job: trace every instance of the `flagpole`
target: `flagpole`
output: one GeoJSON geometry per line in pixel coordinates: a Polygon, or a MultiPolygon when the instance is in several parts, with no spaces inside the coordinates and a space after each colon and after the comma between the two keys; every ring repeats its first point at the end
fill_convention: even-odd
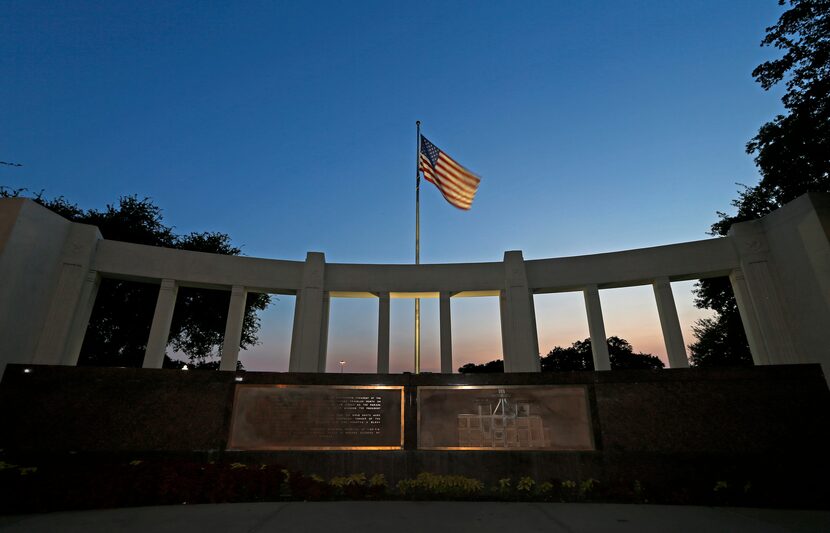
{"type": "MultiPolygon", "coordinates": [[[[420,150],[421,144],[420,125],[420,121],[416,121],[416,134],[417,138],[416,145],[416,218],[415,241],[415,263],[417,266],[420,262],[420,216],[419,207],[420,185],[420,150]]],[[[420,374],[420,299],[415,297],[414,350],[414,370],[415,374],[420,374]]]]}

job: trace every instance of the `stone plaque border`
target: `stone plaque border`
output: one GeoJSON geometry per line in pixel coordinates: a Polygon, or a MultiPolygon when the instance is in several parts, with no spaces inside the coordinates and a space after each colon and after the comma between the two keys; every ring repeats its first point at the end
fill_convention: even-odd
{"type": "Polygon", "coordinates": [[[422,450],[447,451],[484,451],[497,452],[526,451],[550,453],[595,452],[597,448],[595,417],[591,403],[591,390],[586,384],[559,384],[555,385],[541,384],[533,384],[531,385],[458,385],[436,386],[419,386],[415,387],[417,391],[417,449],[422,450]],[[496,390],[500,389],[521,390],[544,388],[552,388],[573,388],[582,389],[584,393],[585,409],[588,417],[587,426],[591,443],[591,449],[563,449],[559,450],[530,447],[495,447],[461,446],[450,447],[436,446],[421,446],[421,431],[422,399],[421,390],[496,390]]]}
{"type": "Polygon", "coordinates": [[[387,450],[404,450],[405,420],[405,387],[401,385],[312,385],[290,384],[237,384],[234,390],[234,397],[227,449],[231,451],[285,451],[294,450],[298,451],[355,450],[364,451],[387,450]],[[400,438],[398,446],[268,446],[245,448],[238,448],[234,446],[233,437],[236,415],[237,396],[242,388],[254,388],[300,389],[323,389],[374,390],[400,390],[400,438]]]}

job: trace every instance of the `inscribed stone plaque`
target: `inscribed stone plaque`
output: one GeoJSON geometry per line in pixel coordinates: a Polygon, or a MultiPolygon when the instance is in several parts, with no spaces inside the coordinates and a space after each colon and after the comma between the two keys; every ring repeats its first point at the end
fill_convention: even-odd
{"type": "Polygon", "coordinates": [[[236,387],[229,448],[235,450],[252,450],[399,449],[403,446],[403,386],[239,385],[236,387]]]}
{"type": "Polygon", "coordinates": [[[528,450],[573,451],[594,449],[590,411],[586,388],[582,386],[438,386],[434,387],[418,387],[418,449],[457,450],[528,450]]]}

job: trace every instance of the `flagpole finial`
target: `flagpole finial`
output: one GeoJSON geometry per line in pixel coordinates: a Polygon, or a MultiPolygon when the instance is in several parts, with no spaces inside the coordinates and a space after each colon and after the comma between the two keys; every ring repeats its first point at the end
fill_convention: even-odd
{"type": "Polygon", "coordinates": [[[420,120],[416,120],[416,126],[420,126],[421,123],[420,120]]]}

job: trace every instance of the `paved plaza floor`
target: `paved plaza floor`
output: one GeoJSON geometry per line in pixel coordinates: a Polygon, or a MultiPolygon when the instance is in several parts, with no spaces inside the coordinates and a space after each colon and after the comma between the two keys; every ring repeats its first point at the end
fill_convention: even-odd
{"type": "Polygon", "coordinates": [[[127,532],[182,533],[298,531],[307,532],[393,531],[397,533],[446,531],[486,533],[491,532],[674,532],[830,532],[830,511],[812,511],[685,506],[598,504],[450,502],[275,502],[257,503],[147,507],[0,517],[0,530],[11,532],[127,532]]]}

